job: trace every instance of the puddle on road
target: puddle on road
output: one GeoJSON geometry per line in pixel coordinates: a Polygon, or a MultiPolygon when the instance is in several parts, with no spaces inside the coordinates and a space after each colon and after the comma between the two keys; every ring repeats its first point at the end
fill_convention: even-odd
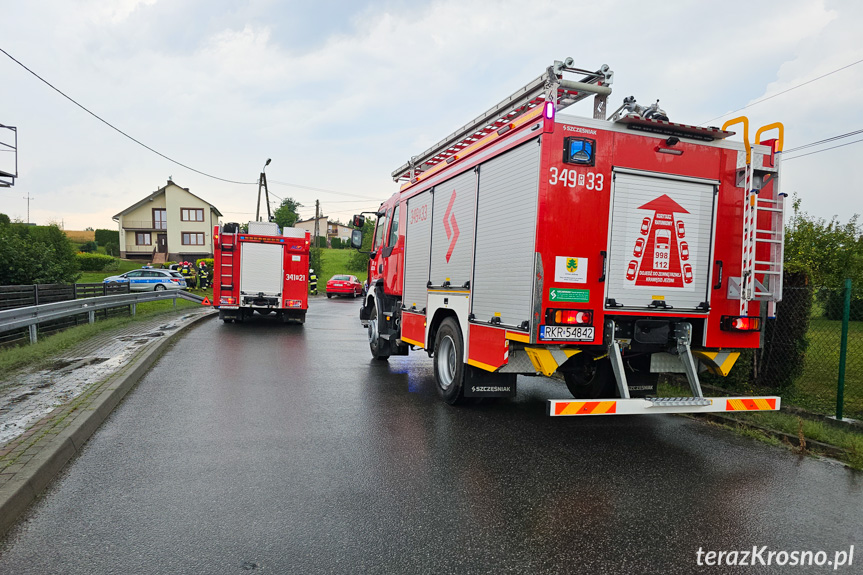
{"type": "Polygon", "coordinates": [[[143,334],[123,335],[108,343],[93,356],[57,358],[45,369],[16,374],[4,382],[0,391],[0,446],[21,434],[31,425],[58,407],[76,398],[91,385],[104,379],[126,363],[143,346],[171,334],[197,314],[187,314],[178,320],[160,325],[143,334]]]}

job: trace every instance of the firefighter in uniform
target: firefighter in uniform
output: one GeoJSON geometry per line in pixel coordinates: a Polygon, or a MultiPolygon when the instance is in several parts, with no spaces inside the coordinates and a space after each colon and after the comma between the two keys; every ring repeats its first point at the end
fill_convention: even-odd
{"type": "Polygon", "coordinates": [[[309,270],[309,292],[313,295],[317,295],[317,277],[313,269],[311,267],[309,270]]]}
{"type": "Polygon", "coordinates": [[[209,278],[208,276],[209,272],[206,262],[201,261],[198,269],[198,275],[199,279],[198,281],[198,285],[200,289],[204,289],[207,287],[209,278]]]}

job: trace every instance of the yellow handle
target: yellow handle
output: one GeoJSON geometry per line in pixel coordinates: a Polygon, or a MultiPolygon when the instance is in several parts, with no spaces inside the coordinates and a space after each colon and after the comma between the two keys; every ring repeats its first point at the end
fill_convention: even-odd
{"type": "Polygon", "coordinates": [[[778,148],[774,151],[782,153],[784,141],[784,125],[780,122],[776,122],[764,126],[758,129],[755,136],[755,144],[760,144],[762,133],[774,129],[778,129],[778,148]]]}
{"type": "Polygon", "coordinates": [[[745,116],[742,116],[729,120],[722,125],[722,130],[727,130],[728,127],[739,123],[743,123],[743,135],[746,152],[746,165],[750,164],[751,160],[751,147],[748,134],[749,132],[749,119],[745,116]]]}

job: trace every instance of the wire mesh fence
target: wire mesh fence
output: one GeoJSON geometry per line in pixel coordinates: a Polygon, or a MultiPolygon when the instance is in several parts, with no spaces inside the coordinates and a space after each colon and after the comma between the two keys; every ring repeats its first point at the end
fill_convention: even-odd
{"type": "MultiPolygon", "coordinates": [[[[846,309],[846,290],[842,288],[816,288],[805,285],[785,286],[782,301],[778,304],[776,318],[765,320],[761,349],[743,352],[726,383],[734,387],[746,388],[750,391],[770,391],[782,395],[784,402],[826,414],[835,414],[837,409],[837,394],[840,371],[840,357],[842,350],[843,317],[846,309]]],[[[843,416],[863,420],[863,286],[851,286],[848,325],[845,351],[843,416]]]]}

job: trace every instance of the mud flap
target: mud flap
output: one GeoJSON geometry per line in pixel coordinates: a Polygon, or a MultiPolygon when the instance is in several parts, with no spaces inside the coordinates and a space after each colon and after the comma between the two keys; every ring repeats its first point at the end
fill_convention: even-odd
{"type": "Polygon", "coordinates": [[[464,397],[514,397],[516,394],[516,374],[493,373],[482,370],[466,364],[465,366],[464,387],[464,397]]]}

